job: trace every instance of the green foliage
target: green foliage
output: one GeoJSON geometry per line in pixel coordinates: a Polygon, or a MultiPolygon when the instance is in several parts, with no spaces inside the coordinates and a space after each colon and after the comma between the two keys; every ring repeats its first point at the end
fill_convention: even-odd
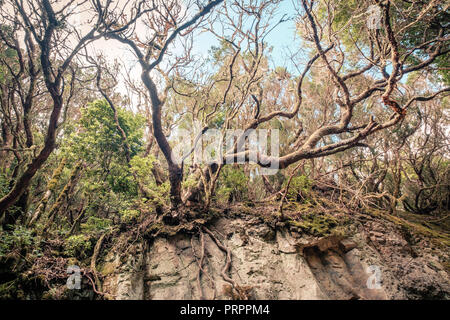
{"type": "Polygon", "coordinates": [[[89,236],[82,234],[78,235],[74,235],[66,239],[64,247],[64,254],[71,257],[75,257],[84,258],[88,257],[92,248],[92,244],[89,236]]]}
{"type": "Polygon", "coordinates": [[[139,179],[147,184],[150,184],[155,181],[149,177],[152,175],[149,175],[153,167],[153,165],[156,159],[153,155],[150,155],[146,157],[143,157],[138,155],[134,157],[133,157],[130,162],[131,169],[136,175],[139,179]]]}
{"type": "Polygon", "coordinates": [[[245,174],[242,168],[234,168],[230,166],[226,166],[222,169],[218,185],[217,196],[222,200],[230,202],[235,201],[243,201],[247,200],[248,196],[248,178],[245,174]]]}
{"type": "Polygon", "coordinates": [[[140,215],[140,211],[135,209],[125,209],[120,212],[122,222],[129,223],[137,220],[137,219],[140,215]]]}
{"type": "MultiPolygon", "coordinates": [[[[149,155],[145,157],[142,157],[138,155],[132,158],[130,164],[131,170],[146,189],[153,197],[152,201],[154,205],[164,205],[168,203],[169,199],[169,194],[170,186],[168,181],[158,186],[153,175],[151,174],[154,164],[156,160],[153,155],[149,155]]],[[[125,212],[123,217],[132,217],[136,213],[125,212]]],[[[129,220],[128,218],[125,220],[129,220]]]]}
{"type": "Polygon", "coordinates": [[[226,116],[224,111],[218,111],[215,115],[213,119],[212,118],[208,126],[210,128],[221,128],[225,122],[225,120],[226,116]]]}
{"type": "MultiPolygon", "coordinates": [[[[105,100],[97,100],[89,104],[81,110],[81,117],[79,121],[70,124],[67,128],[68,137],[63,145],[63,154],[72,164],[82,158],[85,165],[82,177],[78,183],[80,190],[87,195],[96,195],[89,198],[89,205],[86,209],[86,215],[90,218],[80,226],[83,234],[93,234],[104,231],[112,226],[112,220],[98,217],[102,215],[107,216],[113,213],[124,221],[130,221],[138,216],[135,209],[137,205],[139,192],[138,184],[135,177],[150,189],[157,190],[154,180],[149,178],[155,160],[154,156],[142,157],[138,153],[142,151],[143,139],[144,118],[120,107],[116,107],[120,127],[124,130],[130,150],[131,161],[128,165],[123,141],[116,124],[113,111],[105,100]]],[[[77,245],[81,246],[81,239],[75,238],[68,242],[68,252],[73,255],[79,251],[77,245]]]]}
{"type": "Polygon", "coordinates": [[[337,219],[330,215],[325,215],[327,214],[321,215],[313,213],[309,214],[303,215],[302,216],[300,221],[291,221],[291,224],[299,228],[304,232],[316,236],[325,236],[333,234],[334,230],[338,225],[337,219]]]}
{"type": "MultiPolygon", "coordinates": [[[[420,168],[420,178],[416,173],[412,167],[405,165],[405,169],[409,176],[409,179],[403,178],[402,191],[404,196],[403,205],[407,211],[419,214],[428,214],[433,212],[437,214],[440,212],[448,212],[450,208],[450,194],[449,185],[450,177],[449,160],[439,161],[433,161],[433,159],[423,159],[420,168]]],[[[392,178],[389,174],[386,181],[392,184],[392,178]]]]}
{"type": "MultiPolygon", "coordinates": [[[[17,56],[17,52],[13,49],[4,45],[2,41],[0,44],[0,57],[3,63],[0,66],[0,83],[3,84],[7,83],[8,81],[12,81],[12,76],[9,69],[10,67],[16,73],[19,67],[17,56]],[[5,63],[7,63],[9,67],[7,67],[5,63]]],[[[2,33],[11,41],[14,36],[11,27],[4,24],[3,23],[0,27],[2,29],[2,33]]],[[[2,3],[0,0],[0,6],[2,3]]]]}
{"type": "Polygon", "coordinates": [[[197,179],[193,176],[195,175],[187,175],[186,173],[187,178],[182,182],[182,186],[185,190],[186,189],[196,186],[198,183],[197,179]]]}
{"type": "MultiPolygon", "coordinates": [[[[89,162],[95,163],[99,162],[106,166],[112,159],[120,163],[125,163],[125,153],[122,138],[115,123],[113,111],[105,100],[96,100],[81,110],[81,118],[78,124],[72,129],[72,133],[67,144],[71,146],[68,151],[72,156],[77,158],[81,157],[89,162]]],[[[131,112],[117,106],[118,120],[127,137],[127,141],[131,152],[130,157],[134,157],[142,148],[143,127],[145,119],[140,115],[136,115],[131,112]]]]}
{"type": "Polygon", "coordinates": [[[450,54],[446,52],[446,54],[441,56],[436,59],[436,64],[438,68],[438,74],[441,81],[446,85],[450,85],[450,54]]]}
{"type": "MultiPolygon", "coordinates": [[[[302,195],[302,197],[307,198],[311,190],[312,184],[313,181],[308,178],[308,177],[304,175],[299,175],[301,176],[297,176],[293,177],[290,183],[288,192],[286,196],[287,200],[297,200],[299,195],[302,195]]],[[[284,188],[288,182],[286,180],[283,186],[284,188]]]]}
{"type": "Polygon", "coordinates": [[[228,41],[222,40],[218,46],[213,46],[209,49],[210,61],[217,62],[222,62],[222,64],[224,60],[227,56],[228,55],[233,52],[232,50],[232,46],[228,41]]]}
{"type": "Polygon", "coordinates": [[[6,231],[0,233],[0,257],[3,257],[9,253],[13,250],[16,249],[20,251],[23,249],[31,247],[34,243],[35,239],[32,233],[32,230],[26,228],[22,226],[17,226],[14,230],[6,232],[6,231]]]}
{"type": "Polygon", "coordinates": [[[83,233],[96,233],[104,231],[108,229],[112,226],[112,222],[111,219],[100,218],[92,216],[90,216],[87,221],[86,223],[81,224],[81,229],[83,233]]]}
{"type": "Polygon", "coordinates": [[[9,190],[9,182],[7,177],[5,174],[1,173],[0,176],[0,198],[1,198],[7,194],[9,190]]]}
{"type": "Polygon", "coordinates": [[[96,196],[90,200],[89,208],[87,208],[86,215],[91,217],[95,217],[101,214],[112,213],[116,213],[120,217],[122,211],[135,206],[136,196],[131,196],[127,194],[111,191],[113,190],[106,190],[101,184],[97,184],[95,191],[92,191],[96,196]]]}
{"type": "MultiPolygon", "coordinates": [[[[82,159],[90,167],[85,173],[85,178],[82,182],[88,192],[95,192],[108,193],[109,191],[136,196],[138,188],[128,167],[123,141],[116,124],[113,111],[105,100],[98,100],[89,104],[81,110],[81,117],[78,123],[71,124],[68,129],[69,136],[63,145],[63,152],[73,162],[82,159]]],[[[142,151],[144,118],[117,106],[119,124],[126,134],[132,158],[142,151]]]]}
{"type": "MultiPolygon", "coordinates": [[[[401,54],[419,46],[426,41],[430,41],[429,47],[433,46],[433,41],[439,34],[440,25],[445,26],[444,21],[448,21],[448,11],[444,10],[440,5],[435,5],[432,10],[427,10],[425,14],[418,19],[424,8],[422,3],[411,1],[395,1],[390,7],[390,13],[391,21],[399,22],[402,21],[401,26],[408,25],[410,26],[403,30],[401,36],[397,38],[399,45],[399,50],[401,54]]],[[[345,27],[346,32],[340,33],[340,38],[346,48],[346,53],[350,53],[354,56],[348,55],[348,62],[352,64],[356,64],[360,61],[359,52],[362,48],[369,50],[369,42],[367,37],[361,36],[369,17],[369,6],[376,4],[372,1],[350,0],[336,2],[332,18],[328,16],[328,8],[326,3],[316,3],[319,20],[331,19],[332,22],[331,27],[335,33],[345,27]],[[360,48],[358,49],[355,44],[360,48]]],[[[434,73],[437,81],[441,81],[448,86],[450,82],[449,59],[449,52],[437,58],[432,64],[438,71],[434,73]]],[[[418,65],[423,60],[428,58],[431,50],[417,50],[406,59],[406,63],[412,65],[418,65]]],[[[384,26],[379,31],[384,33],[384,26]]],[[[298,33],[303,33],[300,29],[298,33]]]]}
{"type": "Polygon", "coordinates": [[[166,181],[159,186],[155,186],[153,190],[154,190],[154,194],[152,194],[156,197],[152,200],[154,204],[155,205],[166,205],[169,203],[170,185],[169,181],[166,181]]]}

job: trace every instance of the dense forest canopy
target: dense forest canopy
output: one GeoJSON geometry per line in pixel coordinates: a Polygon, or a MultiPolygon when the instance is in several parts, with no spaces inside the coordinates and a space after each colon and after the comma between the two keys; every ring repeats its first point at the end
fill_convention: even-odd
{"type": "Polygon", "coordinates": [[[0,217],[3,232],[0,255],[6,255],[19,241],[32,242],[44,235],[64,238],[67,255],[92,250],[91,238],[96,238],[105,230],[140,224],[151,217],[175,225],[189,220],[191,210],[208,211],[211,207],[268,201],[278,208],[274,215],[283,220],[283,207],[294,201],[301,204],[301,210],[344,208],[351,211],[375,208],[395,214],[399,211],[444,218],[450,208],[449,97],[450,88],[449,57],[449,3],[442,0],[351,0],[347,1],[331,0],[141,0],[123,1],[101,0],[0,0],[0,217]],[[268,151],[253,147],[251,132],[267,133],[268,151]],[[236,139],[225,141],[231,129],[236,139]],[[216,148],[206,148],[219,137],[216,148]],[[206,153],[209,161],[196,161],[206,153]],[[277,38],[290,39],[281,45],[277,38]]]}

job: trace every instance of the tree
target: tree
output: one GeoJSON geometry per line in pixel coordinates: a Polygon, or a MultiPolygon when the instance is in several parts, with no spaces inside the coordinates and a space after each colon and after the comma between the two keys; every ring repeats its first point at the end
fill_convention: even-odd
{"type": "MultiPolygon", "coordinates": [[[[72,95],[66,96],[67,84],[66,75],[71,68],[71,63],[80,51],[88,44],[101,37],[104,31],[101,25],[103,14],[106,14],[112,2],[108,0],[105,5],[98,1],[92,1],[92,10],[100,13],[92,19],[87,32],[82,35],[75,26],[66,23],[75,12],[71,6],[79,7],[85,3],[78,3],[72,0],[62,5],[55,1],[45,0],[39,1],[37,6],[34,0],[21,1],[17,0],[11,0],[2,4],[3,24],[7,26],[12,23],[11,29],[15,31],[14,37],[18,42],[20,31],[25,32],[25,41],[29,50],[39,56],[40,64],[39,68],[42,73],[44,83],[53,105],[51,112],[48,119],[48,124],[43,146],[37,155],[33,157],[22,174],[16,180],[13,188],[0,201],[0,212],[6,221],[8,220],[7,209],[13,205],[25,191],[29,185],[33,177],[46,161],[55,147],[58,123],[63,106],[68,103],[72,95]],[[35,50],[33,42],[38,45],[35,50]]],[[[30,72],[32,75],[35,69],[30,67],[30,72]]],[[[141,7],[142,1],[134,5],[141,7]]],[[[31,108],[27,105],[25,110],[31,108]]],[[[74,84],[69,82],[69,86],[74,84]]]]}
{"type": "MultiPolygon", "coordinates": [[[[166,107],[168,99],[176,102],[177,96],[190,97],[192,102],[208,95],[207,105],[202,107],[203,112],[199,119],[204,126],[202,133],[208,131],[211,119],[225,111],[224,130],[238,125],[245,130],[258,128],[276,119],[293,119],[298,126],[297,147],[276,159],[249,149],[236,153],[236,148],[225,153],[221,161],[210,164],[201,170],[201,181],[195,190],[191,190],[185,199],[192,199],[194,194],[202,191],[210,181],[214,185],[222,164],[242,155],[247,162],[254,158],[261,167],[275,161],[283,169],[301,160],[320,158],[360,146],[367,137],[401,123],[411,105],[417,101],[430,100],[450,89],[445,86],[431,93],[426,92],[410,95],[404,94],[397,89],[403,78],[409,74],[440,63],[438,58],[448,53],[448,41],[445,27],[436,22],[442,18],[438,2],[421,9],[418,3],[404,4],[392,7],[391,1],[378,1],[374,4],[379,10],[381,23],[380,28],[372,28],[362,20],[352,24],[356,17],[365,15],[370,2],[352,2],[350,9],[339,2],[322,3],[303,0],[299,9],[298,29],[307,48],[306,53],[310,58],[296,80],[295,99],[284,101],[285,105],[271,104],[263,84],[266,76],[264,71],[266,48],[264,38],[277,24],[269,19],[278,5],[278,1],[260,1],[248,3],[244,1],[233,1],[219,6],[223,1],[210,1],[194,15],[182,8],[180,2],[174,1],[167,5],[155,1],[147,15],[148,39],[139,39],[132,29],[125,29],[116,33],[112,22],[105,36],[119,41],[129,46],[136,56],[142,68],[141,79],[150,96],[152,111],[152,131],[168,165],[173,216],[177,216],[176,210],[182,201],[181,182],[184,176],[183,168],[173,160],[171,146],[163,131],[163,111],[171,112],[166,107]],[[221,60],[225,61],[221,75],[227,74],[225,81],[212,79],[208,86],[193,79],[184,79],[178,82],[176,75],[190,63],[188,46],[183,56],[165,65],[167,70],[163,71],[160,65],[177,37],[187,38],[214,7],[219,9],[209,28],[203,27],[214,34],[224,43],[221,60]],[[328,116],[319,126],[303,131],[303,125],[298,117],[304,98],[303,92],[306,79],[313,66],[320,68],[331,85],[331,96],[323,107],[328,116]],[[408,41],[405,37],[416,28],[427,29],[430,25],[434,29],[421,41],[408,41]],[[154,70],[159,71],[166,86],[161,92],[150,74],[154,70]],[[385,111],[377,120],[369,105],[381,105],[385,111]],[[358,40],[354,40],[353,35],[357,27],[360,34],[358,40]],[[220,34],[216,25],[222,25],[224,32],[220,34]],[[233,92],[231,101],[227,100],[228,92],[233,92]],[[218,90],[222,95],[213,95],[214,90],[218,90]],[[197,93],[188,92],[192,88],[197,93]]],[[[241,136],[238,141],[244,141],[246,136],[241,136]]],[[[278,23],[284,23],[283,17],[278,23]]],[[[109,21],[106,17],[103,24],[109,21]]]]}
{"type": "MultiPolygon", "coordinates": [[[[15,180],[14,186],[0,201],[0,212],[5,213],[25,192],[32,178],[55,148],[56,136],[61,110],[69,105],[73,86],[80,79],[76,66],[88,63],[96,68],[95,76],[85,82],[96,83],[96,91],[106,99],[114,117],[128,165],[132,159],[130,141],[120,123],[117,108],[110,97],[112,88],[107,88],[102,76],[107,72],[106,63],[97,63],[85,46],[99,38],[113,39],[127,46],[134,54],[141,69],[141,84],[136,84],[129,74],[127,84],[144,102],[149,136],[145,155],[153,154],[157,160],[151,170],[159,186],[165,181],[165,166],[170,185],[171,217],[176,220],[182,216],[179,206],[201,199],[209,207],[222,167],[240,157],[244,159],[244,173],[254,169],[249,163],[253,161],[262,168],[275,163],[281,170],[303,160],[324,165],[324,157],[359,147],[366,148],[371,136],[402,124],[408,111],[415,103],[429,101],[448,92],[445,62],[448,55],[448,35],[443,20],[446,16],[444,2],[433,1],[424,7],[421,2],[385,1],[351,1],[345,4],[340,1],[321,2],[302,0],[296,10],[297,33],[301,37],[303,48],[291,53],[290,59],[298,73],[277,66],[270,71],[270,49],[264,39],[290,17],[275,18],[281,2],[273,0],[247,1],[243,0],[182,3],[178,1],[138,1],[112,6],[112,1],[94,1],[89,4],[72,2],[62,5],[44,0],[36,8],[33,1],[12,0],[3,5],[4,26],[2,40],[5,46],[14,51],[19,72],[30,74],[32,80],[21,95],[23,108],[22,122],[28,148],[33,145],[33,135],[29,121],[30,106],[33,102],[33,82],[41,80],[53,105],[49,113],[43,148],[29,159],[29,164],[15,180]],[[217,161],[188,167],[184,165],[193,155],[194,150],[214,130],[222,132],[235,128],[242,129],[244,133],[237,137],[232,147],[224,152],[217,161]],[[284,135],[280,143],[281,157],[270,156],[245,146],[251,129],[278,127],[284,135]],[[198,32],[209,32],[222,43],[211,51],[212,68],[203,67],[194,57],[192,49],[198,32]],[[192,128],[194,123],[201,124],[194,141],[195,147],[179,161],[175,157],[173,135],[181,128],[192,128]],[[90,16],[88,32],[82,34],[67,21],[70,16],[75,14],[70,5],[86,6],[90,16]],[[410,86],[407,92],[402,89],[405,78],[420,72],[431,76],[426,79],[435,86],[410,86]],[[22,49],[14,49],[24,42],[27,49],[28,68],[22,58],[22,49]],[[10,40],[19,38],[24,30],[23,41],[10,40]],[[439,77],[430,78],[436,69],[439,77]],[[39,55],[39,67],[35,64],[39,55]]],[[[4,111],[2,121],[6,150],[10,140],[7,128],[9,111],[4,111]]],[[[9,72],[13,85],[19,87],[23,81],[13,67],[9,72]]],[[[22,166],[16,166],[18,175],[22,166]]]]}
{"type": "Polygon", "coordinates": [[[209,2],[198,11],[193,17],[186,19],[187,9],[182,9],[181,3],[177,1],[172,1],[167,4],[163,2],[155,1],[152,3],[152,7],[146,15],[148,19],[150,30],[152,34],[151,39],[147,39],[145,45],[134,35],[137,40],[133,41],[133,35],[127,34],[128,29],[123,28],[123,31],[119,33],[114,28],[118,21],[108,24],[107,23],[108,16],[103,21],[104,26],[111,31],[105,34],[105,37],[115,39],[127,45],[132,49],[136,56],[142,69],[141,78],[144,85],[149,92],[152,109],[152,127],[155,138],[168,164],[169,176],[171,188],[170,196],[172,205],[175,213],[181,201],[181,192],[182,170],[181,166],[174,161],[172,154],[172,149],[163,131],[161,120],[165,97],[160,97],[156,84],[150,75],[151,71],[158,67],[171,44],[180,33],[184,32],[184,36],[194,29],[194,28],[216,5],[220,4],[223,0],[217,0],[209,2]],[[144,46],[145,50],[143,52],[138,46],[144,46]]]}

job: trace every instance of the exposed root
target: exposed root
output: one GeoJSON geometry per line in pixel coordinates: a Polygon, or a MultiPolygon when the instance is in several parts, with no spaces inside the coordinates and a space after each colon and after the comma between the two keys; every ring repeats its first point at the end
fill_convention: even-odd
{"type": "Polygon", "coordinates": [[[221,273],[223,279],[231,285],[231,293],[232,297],[241,300],[249,300],[248,293],[248,288],[238,285],[228,274],[231,267],[232,259],[231,251],[216,237],[212,231],[207,228],[208,227],[202,226],[203,230],[207,233],[216,244],[220,250],[224,252],[226,256],[226,261],[221,273]]]}
{"type": "Polygon", "coordinates": [[[95,282],[96,286],[101,289],[101,284],[97,274],[96,267],[96,261],[98,257],[103,241],[107,233],[103,233],[98,240],[94,248],[94,250],[91,260],[90,268],[94,276],[95,282]]]}
{"type": "Polygon", "coordinates": [[[83,275],[84,275],[88,278],[91,283],[93,290],[95,293],[108,299],[112,299],[115,297],[110,294],[102,292],[102,285],[97,273],[96,266],[96,262],[100,253],[101,248],[105,238],[108,234],[108,232],[104,232],[97,241],[94,250],[93,254],[91,258],[91,261],[89,270],[83,270],[83,275]],[[94,280],[89,276],[89,272],[93,275],[94,280]]]}
{"type": "Polygon", "coordinates": [[[198,269],[197,280],[197,284],[200,295],[200,300],[204,300],[203,290],[201,285],[201,281],[200,281],[202,269],[203,259],[203,251],[200,260],[199,259],[195,252],[193,241],[193,237],[191,237],[191,247],[195,258],[199,268],[198,269]]]}
{"type": "Polygon", "coordinates": [[[191,238],[191,247],[195,258],[199,267],[197,277],[197,284],[200,294],[200,300],[204,300],[204,296],[203,291],[201,284],[201,277],[202,273],[206,275],[208,278],[210,282],[213,289],[213,296],[211,300],[215,300],[216,296],[216,288],[213,280],[210,276],[208,272],[203,268],[203,264],[205,257],[205,243],[203,231],[199,230],[199,237],[201,244],[201,255],[202,256],[198,257],[195,251],[193,242],[193,238],[191,238]]]}
{"type": "Polygon", "coordinates": [[[283,205],[289,191],[290,185],[292,180],[298,169],[302,163],[301,161],[294,169],[289,178],[282,197],[280,201],[279,208],[278,207],[280,221],[281,220],[284,220],[283,209],[283,205]]]}
{"type": "Polygon", "coordinates": [[[108,299],[113,299],[115,298],[114,295],[112,295],[108,293],[103,292],[98,290],[94,281],[89,275],[89,271],[83,270],[83,274],[90,282],[93,290],[97,295],[102,296],[108,299]]]}

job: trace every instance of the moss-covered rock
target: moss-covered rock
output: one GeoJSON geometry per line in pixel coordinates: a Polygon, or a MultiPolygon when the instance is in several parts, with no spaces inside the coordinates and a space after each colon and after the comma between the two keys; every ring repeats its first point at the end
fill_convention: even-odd
{"type": "Polygon", "coordinates": [[[320,237],[330,235],[335,231],[339,225],[339,221],[331,215],[325,215],[308,214],[302,216],[297,220],[289,220],[288,223],[292,226],[296,227],[297,230],[311,235],[320,237]]]}

